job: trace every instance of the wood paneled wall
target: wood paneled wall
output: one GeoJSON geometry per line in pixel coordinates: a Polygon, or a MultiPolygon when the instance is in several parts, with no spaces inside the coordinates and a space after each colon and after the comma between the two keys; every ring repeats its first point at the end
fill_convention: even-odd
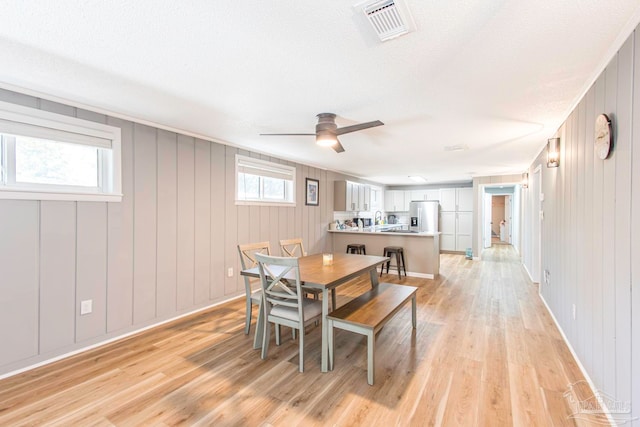
{"type": "MultiPolygon", "coordinates": [[[[544,277],[543,270],[549,271],[549,283],[541,282],[541,294],[597,389],[623,404],[631,404],[634,418],[640,416],[640,279],[640,133],[640,33],[635,30],[558,131],[557,136],[561,138],[561,162],[559,168],[547,168],[544,150],[529,169],[530,174],[541,164],[544,219],[541,223],[542,264],[539,277],[544,277]],[[594,155],[594,127],[596,116],[605,112],[613,121],[614,146],[610,157],[603,161],[594,155]]],[[[525,218],[525,229],[530,228],[538,216],[532,211],[525,218]]],[[[524,207],[534,195],[524,190],[524,207]]],[[[522,249],[531,256],[532,243],[528,242],[522,249]]]]}
{"type": "Polygon", "coordinates": [[[122,167],[124,196],[121,203],[0,200],[0,375],[145,327],[244,293],[244,286],[238,274],[240,268],[236,244],[269,240],[275,254],[279,254],[278,239],[302,237],[309,253],[331,248],[326,226],[333,217],[333,180],[349,177],[297,164],[297,207],[236,206],[235,199],[235,153],[293,165],[292,163],[223,145],[0,89],[0,100],[116,126],[122,128],[122,167]],[[311,207],[304,204],[305,177],[320,180],[319,207],[311,207]],[[93,299],[93,313],[80,316],[80,300],[93,299]],[[227,277],[227,268],[234,268],[234,277],[227,277]]]}

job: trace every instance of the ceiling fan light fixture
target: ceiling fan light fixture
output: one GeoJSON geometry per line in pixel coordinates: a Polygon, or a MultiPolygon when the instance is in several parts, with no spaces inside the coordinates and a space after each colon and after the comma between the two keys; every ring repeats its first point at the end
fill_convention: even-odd
{"type": "Polygon", "coordinates": [[[316,141],[317,145],[325,147],[330,147],[336,145],[338,141],[336,136],[330,133],[326,132],[319,132],[317,136],[316,137],[316,141]]]}

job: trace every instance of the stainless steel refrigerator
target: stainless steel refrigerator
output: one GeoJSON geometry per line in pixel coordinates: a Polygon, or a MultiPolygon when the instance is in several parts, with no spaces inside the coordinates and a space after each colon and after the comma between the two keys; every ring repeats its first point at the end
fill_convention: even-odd
{"type": "Polygon", "coordinates": [[[439,201],[411,201],[409,210],[410,218],[410,231],[434,233],[438,231],[439,201]]]}

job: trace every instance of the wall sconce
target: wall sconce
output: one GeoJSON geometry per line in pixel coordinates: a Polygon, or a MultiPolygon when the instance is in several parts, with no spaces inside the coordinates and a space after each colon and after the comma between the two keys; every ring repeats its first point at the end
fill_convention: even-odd
{"type": "Polygon", "coordinates": [[[523,188],[528,188],[529,182],[529,176],[528,172],[524,172],[522,175],[522,184],[521,184],[523,188]]]}
{"type": "Polygon", "coordinates": [[[560,158],[560,138],[552,138],[548,139],[547,150],[547,167],[549,168],[558,167],[560,158]]]}

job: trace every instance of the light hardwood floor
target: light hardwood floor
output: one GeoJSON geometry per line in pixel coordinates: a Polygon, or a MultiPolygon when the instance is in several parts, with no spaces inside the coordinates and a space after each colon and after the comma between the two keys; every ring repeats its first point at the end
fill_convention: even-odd
{"type": "MultiPolygon", "coordinates": [[[[368,386],[366,371],[366,340],[362,336],[343,331],[336,332],[336,370],[325,374],[320,373],[320,327],[309,327],[305,353],[305,373],[298,373],[298,344],[285,329],[281,346],[270,345],[269,360],[261,361],[258,350],[252,350],[252,335],[244,336],[244,300],[238,300],[109,345],[0,381],[0,426],[8,425],[106,425],[127,426],[150,425],[228,425],[261,426],[325,425],[351,426],[432,425],[457,426],[489,425],[584,425],[603,420],[595,415],[587,421],[570,417],[574,411],[565,395],[570,384],[578,383],[571,391],[573,399],[584,400],[594,397],[582,381],[583,376],[538,296],[536,286],[527,281],[512,246],[497,245],[485,253],[483,261],[469,261],[460,255],[442,255],[441,277],[437,280],[406,278],[400,280],[393,274],[382,276],[384,281],[418,286],[418,328],[412,331],[410,304],[403,308],[379,333],[376,344],[376,385],[368,386]]],[[[339,304],[360,294],[367,288],[366,277],[339,288],[339,304]]]]}

